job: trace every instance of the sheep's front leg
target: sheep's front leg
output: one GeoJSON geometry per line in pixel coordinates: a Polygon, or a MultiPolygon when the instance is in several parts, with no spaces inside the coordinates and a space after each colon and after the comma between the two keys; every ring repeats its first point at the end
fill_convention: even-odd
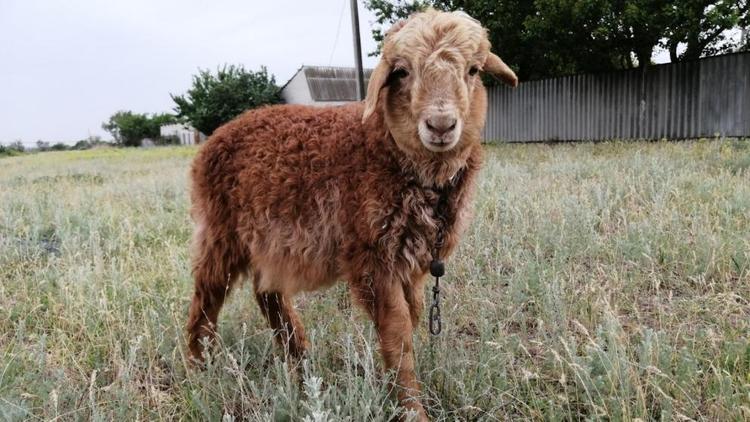
{"type": "Polygon", "coordinates": [[[399,403],[405,408],[416,412],[419,420],[427,420],[426,414],[418,398],[420,394],[418,383],[416,378],[413,345],[413,332],[412,315],[401,284],[396,282],[391,282],[375,291],[371,304],[373,305],[372,312],[377,329],[386,369],[395,369],[399,403]]]}

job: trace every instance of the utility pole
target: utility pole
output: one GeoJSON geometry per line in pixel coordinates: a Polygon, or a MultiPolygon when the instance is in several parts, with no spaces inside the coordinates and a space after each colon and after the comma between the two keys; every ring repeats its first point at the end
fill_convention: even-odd
{"type": "Polygon", "coordinates": [[[355,65],[356,78],[357,98],[359,100],[363,100],[365,95],[364,82],[364,78],[362,64],[361,47],[359,26],[358,9],[357,0],[350,0],[351,9],[352,27],[354,47],[355,65]]]}

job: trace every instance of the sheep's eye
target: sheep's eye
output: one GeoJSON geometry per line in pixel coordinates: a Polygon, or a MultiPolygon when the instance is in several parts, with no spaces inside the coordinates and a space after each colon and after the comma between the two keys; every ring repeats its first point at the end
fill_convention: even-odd
{"type": "Polygon", "coordinates": [[[468,74],[471,76],[473,76],[477,74],[479,69],[478,68],[477,66],[472,66],[469,70],[468,74]]]}
{"type": "Polygon", "coordinates": [[[409,75],[409,73],[406,69],[402,68],[397,68],[392,71],[389,76],[389,82],[399,80],[404,78],[409,75]]]}

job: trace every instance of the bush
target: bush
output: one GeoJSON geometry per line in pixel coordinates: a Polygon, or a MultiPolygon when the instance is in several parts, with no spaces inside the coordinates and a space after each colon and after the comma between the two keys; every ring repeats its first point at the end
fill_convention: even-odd
{"type": "Polygon", "coordinates": [[[64,143],[60,142],[56,143],[49,148],[49,150],[54,151],[65,151],[71,149],[71,147],[64,143]]]}
{"type": "Polygon", "coordinates": [[[25,148],[23,144],[20,140],[16,140],[8,145],[7,148],[21,153],[25,152],[25,148]]]}
{"type": "Polygon", "coordinates": [[[43,140],[39,140],[36,142],[37,150],[41,152],[47,151],[50,149],[50,145],[49,142],[41,141],[43,140]]]}
{"type": "Polygon", "coordinates": [[[174,123],[176,120],[175,116],[167,113],[161,114],[134,113],[131,111],[119,111],[112,115],[108,121],[102,124],[102,128],[106,130],[112,134],[117,144],[123,146],[140,146],[142,140],[147,138],[152,139],[160,138],[160,127],[165,124],[174,123]]]}
{"type": "Polygon", "coordinates": [[[90,149],[91,147],[91,143],[87,140],[80,140],[74,144],[72,148],[74,150],[83,150],[90,149]]]}
{"type": "Polygon", "coordinates": [[[99,136],[93,136],[86,139],[80,140],[73,145],[70,149],[77,150],[85,150],[90,149],[97,146],[111,146],[111,143],[109,142],[102,141],[99,136]]]}
{"type": "Polygon", "coordinates": [[[247,110],[267,104],[281,103],[280,88],[276,85],[274,76],[269,74],[264,66],[258,72],[248,71],[242,66],[231,65],[220,68],[215,75],[206,70],[200,70],[198,75],[193,76],[193,86],[185,95],[176,96],[172,94],[172,98],[177,105],[175,109],[179,117],[184,117],[196,128],[206,135],[210,135],[215,129],[247,110]]]}
{"type": "Polygon", "coordinates": [[[4,145],[0,144],[0,157],[9,157],[13,156],[22,155],[24,151],[19,151],[19,150],[9,145],[9,146],[4,145]]]}

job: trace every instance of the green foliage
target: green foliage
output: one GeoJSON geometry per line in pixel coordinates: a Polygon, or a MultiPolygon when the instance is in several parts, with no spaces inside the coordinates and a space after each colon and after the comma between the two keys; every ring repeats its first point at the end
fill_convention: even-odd
{"type": "Polygon", "coordinates": [[[695,0],[684,0],[677,2],[680,6],[671,8],[667,11],[668,17],[668,34],[667,41],[661,44],[669,50],[672,61],[691,59],[724,53],[740,49],[747,48],[747,39],[731,43],[727,40],[725,30],[729,28],[742,27],[747,28],[750,24],[750,0],[729,0],[717,1],[695,0]],[[680,42],[687,46],[684,52],[678,55],[677,48],[680,42]]]}
{"type": "Polygon", "coordinates": [[[217,70],[215,75],[207,70],[200,70],[198,75],[193,75],[193,84],[186,94],[177,96],[172,95],[172,99],[176,104],[175,110],[179,117],[183,117],[204,134],[209,135],[217,128],[247,110],[267,104],[281,103],[280,88],[276,85],[274,76],[269,74],[264,66],[257,72],[245,70],[244,66],[226,65],[217,70]]]}
{"type": "Polygon", "coordinates": [[[7,145],[0,144],[0,157],[14,156],[22,154],[25,152],[25,148],[23,144],[20,140],[17,140],[12,142],[7,145]]]}
{"type": "Polygon", "coordinates": [[[148,138],[157,139],[160,137],[160,127],[165,124],[175,123],[177,120],[175,116],[167,113],[159,114],[140,114],[129,111],[119,111],[112,115],[108,121],[102,124],[102,128],[106,130],[112,134],[117,144],[123,146],[139,146],[142,139],[148,138]]]}
{"type": "Polygon", "coordinates": [[[73,148],[71,149],[78,150],[85,150],[90,148],[91,146],[89,142],[89,140],[85,139],[84,140],[80,140],[74,144],[73,148]]]}
{"type": "Polygon", "coordinates": [[[36,144],[36,148],[37,150],[42,152],[47,151],[50,149],[50,143],[42,140],[37,140],[36,144]]]}
{"type": "MultiPolygon", "coordinates": [[[[414,11],[430,6],[443,10],[463,10],[481,21],[488,30],[493,47],[516,72],[522,80],[536,79],[575,73],[604,71],[648,65],[655,47],[662,47],[669,50],[673,61],[696,58],[734,50],[743,44],[726,40],[725,30],[748,25],[750,17],[748,0],[718,0],[710,1],[688,0],[513,0],[500,2],[492,0],[424,0],[412,1],[367,0],[364,4],[376,14],[376,23],[383,25],[402,19],[414,11]],[[686,48],[684,53],[677,54],[678,44],[686,48]]],[[[377,27],[372,34],[377,41],[382,40],[383,30],[377,27]]]]}
{"type": "Polygon", "coordinates": [[[113,145],[109,142],[102,141],[99,136],[90,136],[89,138],[80,140],[73,145],[70,149],[77,150],[85,150],[90,149],[94,147],[101,146],[109,146],[113,145]]]}
{"type": "Polygon", "coordinates": [[[68,145],[64,143],[60,142],[58,142],[49,147],[49,150],[54,151],[63,151],[71,149],[72,148],[68,145]]]}
{"type": "Polygon", "coordinates": [[[20,152],[24,152],[25,148],[23,144],[20,140],[16,140],[8,145],[8,148],[20,152]]]}
{"type": "Polygon", "coordinates": [[[22,144],[20,150],[12,144],[7,145],[0,144],[0,157],[6,157],[15,156],[23,154],[24,150],[22,144]]]}

